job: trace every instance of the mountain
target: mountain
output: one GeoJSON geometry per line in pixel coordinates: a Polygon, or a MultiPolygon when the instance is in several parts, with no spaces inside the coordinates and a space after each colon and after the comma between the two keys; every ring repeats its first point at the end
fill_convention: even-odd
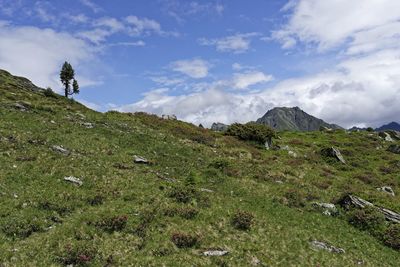
{"type": "Polygon", "coordinates": [[[320,127],[325,127],[333,129],[341,129],[341,127],[337,125],[324,122],[324,121],[306,113],[298,107],[294,107],[290,108],[286,107],[277,107],[268,111],[263,117],[259,118],[256,122],[258,123],[267,125],[277,130],[303,131],[315,131],[320,129],[320,127]]]}
{"type": "Polygon", "coordinates": [[[387,124],[375,129],[375,131],[379,131],[390,130],[400,131],[400,124],[396,122],[392,122],[388,124],[387,124]]]}
{"type": "Polygon", "coordinates": [[[0,266],[352,266],[361,261],[368,266],[394,266],[399,257],[398,246],[400,239],[395,228],[371,210],[337,208],[333,205],[346,191],[389,210],[399,211],[400,204],[398,176],[400,168],[395,154],[385,149],[397,145],[378,138],[377,133],[359,132],[348,134],[343,131],[319,132],[281,132],[276,143],[282,150],[267,150],[262,146],[176,120],[165,119],[145,113],[96,112],[75,101],[39,88],[26,79],[0,72],[0,266]],[[389,188],[376,190],[386,185],[393,189],[395,196],[391,196],[389,188]],[[344,157],[346,165],[337,160],[338,156],[344,157]],[[375,238],[376,228],[381,235],[375,238]]]}

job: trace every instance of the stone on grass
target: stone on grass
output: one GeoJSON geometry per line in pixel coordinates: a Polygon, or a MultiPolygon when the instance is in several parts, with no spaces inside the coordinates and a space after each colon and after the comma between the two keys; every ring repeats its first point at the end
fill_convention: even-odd
{"type": "Polygon", "coordinates": [[[205,256],[223,256],[228,254],[229,252],[225,250],[207,250],[209,251],[204,251],[203,254],[205,256]]]}
{"type": "Polygon", "coordinates": [[[162,119],[169,120],[177,120],[177,119],[176,115],[172,114],[173,115],[167,115],[163,114],[162,117],[162,119]]]}
{"type": "Polygon", "coordinates": [[[396,154],[400,154],[400,145],[397,145],[393,144],[389,146],[387,150],[388,151],[396,154]]]}
{"type": "Polygon", "coordinates": [[[337,254],[345,253],[345,250],[341,248],[336,247],[321,241],[315,240],[314,240],[310,242],[311,246],[315,249],[320,250],[325,250],[334,253],[339,253],[337,254]]]}
{"type": "Polygon", "coordinates": [[[332,216],[337,215],[338,211],[335,205],[331,203],[321,203],[315,202],[317,203],[313,203],[313,206],[319,209],[323,210],[323,214],[325,215],[332,216]]]}
{"type": "Polygon", "coordinates": [[[390,186],[384,186],[376,189],[379,191],[381,191],[389,194],[393,196],[395,196],[395,194],[393,190],[390,186]]]}
{"type": "Polygon", "coordinates": [[[62,146],[54,145],[53,147],[52,145],[52,150],[61,154],[65,155],[69,155],[70,153],[70,151],[69,151],[62,146]]]}
{"type": "Polygon", "coordinates": [[[15,108],[19,110],[24,112],[28,110],[28,107],[24,105],[21,103],[15,103],[14,105],[14,109],[15,108]]]}
{"type": "Polygon", "coordinates": [[[296,153],[292,151],[288,151],[288,154],[293,157],[296,158],[297,157],[297,153],[296,153]]]}
{"type": "Polygon", "coordinates": [[[70,182],[79,186],[82,186],[83,185],[83,181],[82,183],[81,179],[71,176],[67,177],[64,177],[64,180],[68,182],[70,182]]]}
{"type": "Polygon", "coordinates": [[[143,164],[148,164],[150,163],[146,158],[135,155],[134,156],[134,163],[143,164]]]}
{"type": "Polygon", "coordinates": [[[394,141],[389,133],[385,132],[379,132],[378,136],[384,139],[384,140],[388,142],[392,142],[394,141]]]}
{"type": "Polygon", "coordinates": [[[325,148],[321,150],[321,153],[323,156],[330,157],[337,159],[339,161],[344,164],[346,163],[344,159],[339,150],[339,149],[332,147],[328,147],[330,148],[325,148]]]}
{"type": "Polygon", "coordinates": [[[85,126],[83,127],[90,129],[94,128],[94,124],[89,122],[85,122],[81,124],[83,125],[81,126],[85,126]]]}
{"type": "Polygon", "coordinates": [[[212,193],[215,191],[205,188],[200,188],[201,193],[202,192],[212,193]]]}

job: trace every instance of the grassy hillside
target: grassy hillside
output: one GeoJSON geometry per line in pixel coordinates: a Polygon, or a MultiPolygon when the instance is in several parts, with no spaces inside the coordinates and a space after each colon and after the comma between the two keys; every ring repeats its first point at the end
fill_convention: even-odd
{"type": "Polygon", "coordinates": [[[386,221],[374,227],[355,227],[350,212],[340,209],[338,216],[328,216],[312,206],[314,202],[335,202],[345,193],[351,193],[373,203],[400,212],[400,156],[385,150],[390,145],[374,133],[364,132],[280,132],[276,144],[289,149],[269,150],[182,122],[166,120],[147,114],[98,113],[70,100],[41,91],[32,91],[27,82],[0,72],[0,266],[53,266],[74,264],[80,266],[324,266],[398,266],[400,252],[385,245],[384,237],[389,225],[386,221]],[[339,148],[347,161],[346,165],[320,155],[320,149],[331,146],[339,148]],[[334,253],[313,248],[310,242],[316,240],[344,249],[346,253],[334,253]],[[206,250],[228,250],[228,255],[211,257],[201,254],[206,250]],[[392,196],[375,188],[387,185],[392,187],[397,194],[392,196]],[[81,187],[63,179],[71,175],[83,181],[81,187]],[[149,159],[149,164],[133,163],[134,155],[149,159]],[[54,146],[62,146],[66,152],[54,146]]]}

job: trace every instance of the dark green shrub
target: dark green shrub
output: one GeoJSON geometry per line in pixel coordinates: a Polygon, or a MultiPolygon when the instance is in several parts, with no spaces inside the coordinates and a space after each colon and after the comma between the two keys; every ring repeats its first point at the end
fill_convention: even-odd
{"type": "Polygon", "coordinates": [[[365,130],[368,132],[372,132],[375,130],[371,127],[369,127],[365,130]]]}
{"type": "Polygon", "coordinates": [[[188,203],[197,196],[197,192],[194,187],[188,186],[176,186],[171,189],[168,195],[170,198],[174,198],[176,202],[183,203],[188,203]]]}
{"type": "Polygon", "coordinates": [[[67,244],[62,250],[57,257],[57,261],[64,265],[83,266],[89,266],[91,262],[95,258],[96,254],[96,250],[93,246],[88,243],[78,242],[73,242],[75,243],[67,244]]]}
{"type": "Polygon", "coordinates": [[[104,197],[100,195],[96,195],[92,197],[90,197],[87,199],[87,203],[92,206],[95,206],[103,204],[104,200],[104,197]]]}
{"type": "Polygon", "coordinates": [[[271,128],[265,125],[259,124],[253,122],[249,122],[251,123],[243,124],[235,123],[229,126],[225,134],[229,136],[234,136],[241,140],[248,141],[252,141],[264,145],[266,141],[271,139],[275,137],[275,131],[271,128]]]}
{"type": "Polygon", "coordinates": [[[254,216],[249,212],[243,211],[237,211],[232,217],[231,223],[236,229],[243,230],[248,230],[250,229],[252,225],[254,220],[254,216]]]}
{"type": "Polygon", "coordinates": [[[107,217],[103,219],[96,222],[95,225],[97,227],[103,230],[104,231],[111,233],[117,231],[122,231],[126,226],[128,220],[128,216],[124,215],[116,215],[118,216],[107,217]]]}
{"type": "Polygon", "coordinates": [[[181,232],[177,232],[172,234],[171,241],[179,248],[190,248],[195,246],[199,244],[199,240],[198,236],[181,232]]]}
{"type": "Polygon", "coordinates": [[[44,96],[53,98],[57,98],[58,95],[49,87],[47,87],[43,92],[44,96]]]}
{"type": "Polygon", "coordinates": [[[289,189],[285,194],[284,196],[287,202],[286,204],[290,207],[294,207],[298,208],[303,207],[306,205],[305,200],[306,197],[305,194],[295,189],[289,189]]]}
{"type": "Polygon", "coordinates": [[[362,209],[356,209],[349,211],[348,215],[348,219],[349,223],[361,230],[367,231],[371,233],[372,235],[376,236],[380,236],[384,230],[385,224],[385,219],[384,215],[372,207],[367,207],[362,209]]]}
{"type": "Polygon", "coordinates": [[[386,245],[397,250],[400,250],[400,226],[399,224],[395,224],[388,227],[383,236],[383,240],[386,245]]]}

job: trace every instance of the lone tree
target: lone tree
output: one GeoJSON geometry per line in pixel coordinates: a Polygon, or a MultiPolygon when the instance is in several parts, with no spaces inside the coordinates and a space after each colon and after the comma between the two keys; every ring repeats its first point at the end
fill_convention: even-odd
{"type": "Polygon", "coordinates": [[[71,64],[66,61],[63,65],[61,70],[60,73],[60,79],[63,85],[64,85],[65,95],[68,99],[68,96],[79,93],[79,87],[78,83],[75,78],[75,72],[71,65],[71,64]],[[72,85],[71,83],[72,80],[72,85]]]}

